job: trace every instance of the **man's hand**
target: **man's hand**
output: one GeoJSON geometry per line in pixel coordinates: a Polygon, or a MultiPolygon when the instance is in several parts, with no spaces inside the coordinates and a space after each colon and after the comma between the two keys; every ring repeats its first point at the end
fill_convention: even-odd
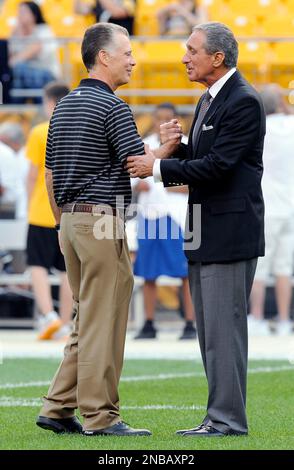
{"type": "Polygon", "coordinates": [[[148,145],[145,145],[145,155],[133,156],[128,157],[126,167],[131,177],[134,178],[136,177],[143,178],[150,176],[152,176],[153,172],[153,167],[155,159],[154,153],[150,150],[148,145]]]}
{"type": "Polygon", "coordinates": [[[172,119],[172,120],[166,123],[160,125],[160,140],[162,145],[165,144],[171,144],[169,143],[175,144],[176,142],[177,146],[180,142],[183,134],[181,125],[177,119],[172,119]]]}
{"type": "Polygon", "coordinates": [[[181,126],[177,119],[173,119],[167,123],[160,125],[160,134],[161,146],[154,151],[156,158],[168,158],[172,156],[177,150],[181,142],[182,135],[183,135],[181,126]]]}

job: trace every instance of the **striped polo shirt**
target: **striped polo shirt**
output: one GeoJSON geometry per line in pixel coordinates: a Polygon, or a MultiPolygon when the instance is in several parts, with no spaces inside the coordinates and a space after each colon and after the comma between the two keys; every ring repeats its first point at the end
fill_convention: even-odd
{"type": "Polygon", "coordinates": [[[130,178],[128,173],[124,168],[127,156],[144,154],[144,145],[138,133],[131,110],[125,102],[115,95],[107,84],[97,79],[83,79],[79,86],[58,102],[51,119],[48,134],[46,152],[46,168],[52,170],[54,195],[57,206],[61,207],[66,203],[74,202],[78,203],[103,204],[125,209],[131,202],[131,191],[130,178]]]}

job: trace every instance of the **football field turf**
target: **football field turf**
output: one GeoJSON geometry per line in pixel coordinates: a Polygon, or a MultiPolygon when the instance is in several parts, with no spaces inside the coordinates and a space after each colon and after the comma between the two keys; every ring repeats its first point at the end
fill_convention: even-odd
{"type": "Polygon", "coordinates": [[[294,449],[294,365],[287,361],[249,361],[247,406],[250,432],[249,436],[206,439],[176,436],[175,431],[182,428],[192,427],[200,423],[205,412],[207,389],[203,368],[200,362],[179,360],[126,360],[120,386],[120,394],[122,418],[132,426],[148,428],[154,433],[151,437],[115,437],[103,436],[87,437],[79,435],[57,435],[49,431],[42,430],[34,424],[41,406],[41,396],[45,394],[51,379],[59,363],[58,359],[5,359],[0,368],[0,426],[1,430],[0,449],[35,449],[106,450],[123,449],[156,450],[217,449],[222,450],[243,449],[294,449]]]}

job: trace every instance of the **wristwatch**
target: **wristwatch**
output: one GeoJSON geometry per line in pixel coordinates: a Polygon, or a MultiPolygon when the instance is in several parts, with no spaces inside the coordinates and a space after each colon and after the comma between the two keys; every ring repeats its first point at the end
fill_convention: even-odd
{"type": "Polygon", "coordinates": [[[56,224],[55,226],[55,230],[58,231],[60,231],[60,224],[56,224]]]}

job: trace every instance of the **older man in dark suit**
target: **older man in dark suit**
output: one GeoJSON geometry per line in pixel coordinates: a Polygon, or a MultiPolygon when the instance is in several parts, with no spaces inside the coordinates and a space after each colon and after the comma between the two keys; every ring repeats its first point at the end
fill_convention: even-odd
{"type": "MultiPolygon", "coordinates": [[[[192,429],[176,431],[179,435],[212,437],[228,435],[246,435],[248,431],[246,415],[247,341],[247,306],[258,257],[264,255],[264,206],[261,188],[263,143],[265,132],[265,115],[259,96],[236,69],[238,53],[238,45],[231,31],[224,24],[212,22],[196,26],[187,42],[187,50],[183,60],[190,80],[204,84],[208,89],[199,101],[190,134],[188,145],[180,144],[173,155],[174,159],[158,160],[149,152],[143,157],[129,157],[128,168],[132,176],[146,177],[152,174],[157,181],[162,180],[165,186],[189,184],[188,220],[185,251],[189,261],[189,279],[196,315],[200,347],[209,389],[207,413],[201,424],[192,429]]],[[[162,141],[180,138],[181,129],[176,120],[162,126],[162,141]]]]}

